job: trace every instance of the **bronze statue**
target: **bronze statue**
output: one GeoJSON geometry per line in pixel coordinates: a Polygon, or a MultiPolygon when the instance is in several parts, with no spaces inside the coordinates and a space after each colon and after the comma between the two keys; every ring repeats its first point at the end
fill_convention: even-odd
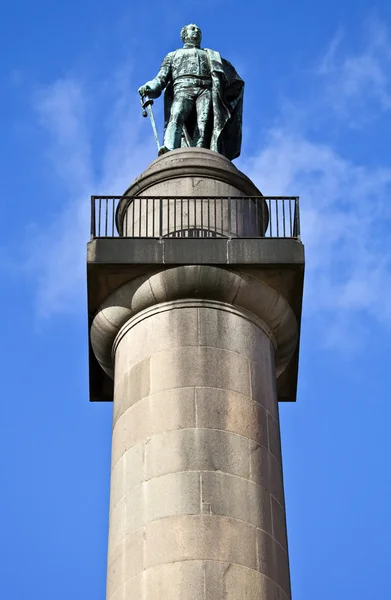
{"type": "Polygon", "coordinates": [[[208,148],[225,156],[231,160],[239,156],[241,147],[242,131],[242,114],[244,83],[230,63],[221,57],[218,52],[208,49],[200,49],[201,31],[197,25],[191,24],[181,28],[181,38],[184,44],[183,48],[169,53],[164,59],[156,77],[139,88],[140,95],[148,98],[144,103],[152,116],[149,98],[157,98],[165,90],[164,103],[165,121],[163,146],[159,149],[159,154],[184,146],[208,148]]]}

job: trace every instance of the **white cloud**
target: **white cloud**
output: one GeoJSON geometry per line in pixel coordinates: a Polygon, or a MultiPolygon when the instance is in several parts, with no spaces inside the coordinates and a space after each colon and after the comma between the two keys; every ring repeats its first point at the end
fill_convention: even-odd
{"type": "MultiPolygon", "coordinates": [[[[64,190],[62,201],[63,209],[55,216],[48,227],[42,228],[35,226],[28,242],[29,254],[25,267],[37,282],[36,297],[37,312],[41,316],[49,316],[57,312],[80,310],[80,299],[85,288],[85,248],[89,237],[90,207],[89,198],[90,194],[115,195],[121,194],[135,177],[146,167],[153,157],[153,142],[150,135],[145,142],[140,136],[140,127],[145,124],[139,119],[140,107],[133,99],[136,94],[130,83],[129,74],[123,71],[116,73],[110,81],[102,83],[102,88],[110,90],[107,117],[110,123],[106,140],[94,138],[96,126],[91,116],[96,112],[100,90],[95,84],[94,91],[95,101],[86,90],[88,86],[79,80],[71,79],[59,80],[48,86],[39,89],[35,95],[35,105],[40,123],[48,135],[48,151],[47,158],[58,177],[59,187],[64,190]],[[95,154],[100,158],[93,161],[94,142],[100,144],[95,154]]],[[[99,132],[104,128],[104,124],[99,123],[99,132]]],[[[144,126],[143,135],[148,130],[144,126]]]]}
{"type": "Polygon", "coordinates": [[[391,191],[391,169],[377,168],[372,169],[355,165],[341,156],[329,146],[313,142],[287,129],[271,130],[265,147],[258,156],[247,161],[246,172],[265,193],[272,195],[301,195],[301,231],[306,250],[306,278],[305,303],[307,314],[318,315],[327,325],[328,340],[338,338],[336,332],[344,322],[344,328],[352,329],[360,313],[369,315],[382,323],[386,322],[391,325],[391,250],[389,246],[387,233],[391,228],[391,207],[388,201],[391,191]]]}
{"type": "Polygon", "coordinates": [[[316,69],[317,74],[322,77],[323,92],[326,99],[340,116],[350,119],[351,124],[357,126],[362,118],[367,119],[378,115],[379,111],[389,111],[391,107],[391,90],[389,76],[389,72],[391,64],[391,40],[386,25],[375,19],[367,23],[367,39],[364,47],[358,53],[349,53],[344,51],[343,44],[345,37],[341,28],[331,42],[327,51],[316,69]],[[371,108],[371,115],[367,112],[371,108]],[[350,113],[355,112],[354,116],[350,113]]]}

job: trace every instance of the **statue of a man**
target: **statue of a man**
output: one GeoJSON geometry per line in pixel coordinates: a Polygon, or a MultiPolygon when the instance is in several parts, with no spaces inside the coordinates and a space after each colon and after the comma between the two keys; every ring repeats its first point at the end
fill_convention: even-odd
{"type": "Polygon", "coordinates": [[[157,98],[165,88],[165,120],[164,141],[160,153],[184,146],[203,147],[218,152],[231,160],[239,156],[242,136],[242,114],[244,83],[230,63],[221,57],[218,52],[208,49],[200,49],[201,31],[197,25],[191,24],[181,28],[181,38],[184,44],[183,48],[169,53],[164,59],[156,77],[139,88],[139,94],[157,98]]]}

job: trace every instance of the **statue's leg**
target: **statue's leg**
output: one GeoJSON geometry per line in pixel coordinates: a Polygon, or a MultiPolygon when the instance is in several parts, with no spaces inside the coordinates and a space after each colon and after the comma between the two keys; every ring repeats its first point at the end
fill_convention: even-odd
{"type": "Polygon", "coordinates": [[[181,140],[183,125],[190,113],[194,104],[194,100],[192,96],[182,92],[183,93],[176,93],[172,103],[169,121],[166,128],[164,138],[164,146],[170,150],[178,148],[181,146],[181,140]]]}
{"type": "Polygon", "coordinates": [[[212,94],[211,89],[204,89],[197,98],[196,102],[197,118],[198,138],[195,145],[198,147],[209,147],[210,137],[210,133],[213,126],[211,121],[212,117],[212,94]]]}

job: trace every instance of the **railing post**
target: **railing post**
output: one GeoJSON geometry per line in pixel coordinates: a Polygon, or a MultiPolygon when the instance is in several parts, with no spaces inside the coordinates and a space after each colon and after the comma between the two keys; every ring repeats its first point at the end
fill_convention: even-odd
{"type": "Polygon", "coordinates": [[[294,220],[295,226],[294,237],[296,237],[299,241],[300,239],[300,223],[299,202],[299,197],[295,197],[295,209],[294,220]]]}
{"type": "Polygon", "coordinates": [[[161,198],[159,198],[159,235],[160,239],[162,238],[162,234],[163,226],[162,222],[163,218],[163,199],[161,198]]]}
{"type": "Polygon", "coordinates": [[[95,196],[91,196],[91,217],[90,232],[91,238],[94,238],[95,236],[96,231],[95,216],[95,196]]]}
{"type": "MultiPolygon", "coordinates": [[[[231,205],[232,207],[231,201],[231,197],[229,197],[228,200],[228,236],[230,240],[232,236],[231,225],[231,205]]],[[[223,214],[223,209],[222,212],[223,214]]]]}

